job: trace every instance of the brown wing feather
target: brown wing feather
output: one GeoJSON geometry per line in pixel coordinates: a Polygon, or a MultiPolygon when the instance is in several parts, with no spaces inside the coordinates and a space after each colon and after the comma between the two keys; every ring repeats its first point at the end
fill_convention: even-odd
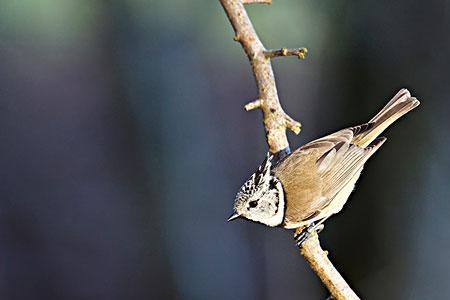
{"type": "Polygon", "coordinates": [[[370,125],[364,125],[342,130],[317,140],[311,142],[299,148],[286,158],[281,165],[277,166],[274,170],[275,175],[281,180],[286,194],[287,208],[285,216],[285,223],[297,223],[318,215],[318,212],[330,204],[336,194],[346,186],[354,174],[361,171],[363,165],[374,151],[370,146],[366,149],[352,144],[352,142],[355,132],[359,133],[365,130],[369,130],[370,125]]]}
{"type": "Polygon", "coordinates": [[[346,152],[340,157],[333,161],[333,162],[325,172],[323,172],[322,177],[324,182],[323,187],[323,195],[329,199],[333,199],[337,193],[341,191],[351,180],[356,174],[361,172],[363,166],[370,157],[384,142],[387,138],[379,138],[367,147],[364,149],[354,144],[350,144],[346,152]]]}
{"type": "MultiPolygon", "coordinates": [[[[311,142],[301,147],[295,151],[289,156],[278,166],[274,170],[275,175],[281,180],[286,194],[287,208],[285,216],[285,222],[297,222],[307,219],[313,215],[330,201],[323,193],[324,184],[323,175],[319,170],[317,163],[324,155],[332,149],[338,154],[344,145],[348,145],[353,137],[352,129],[345,129],[320,139],[311,142]],[[336,145],[340,145],[339,149],[336,149],[336,145]]],[[[326,161],[322,160],[321,168],[326,169],[329,167],[325,164],[331,164],[335,157],[331,157],[326,161]]]]}

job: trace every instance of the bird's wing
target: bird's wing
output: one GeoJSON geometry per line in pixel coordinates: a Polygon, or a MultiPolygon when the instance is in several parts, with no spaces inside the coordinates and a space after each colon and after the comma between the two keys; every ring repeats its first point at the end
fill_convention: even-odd
{"type": "MultiPolygon", "coordinates": [[[[364,148],[352,143],[355,138],[367,131],[371,130],[373,123],[367,123],[362,125],[342,130],[318,140],[319,143],[329,142],[333,145],[319,157],[316,162],[318,172],[323,182],[322,191],[322,195],[330,201],[344,188],[345,188],[355,175],[361,171],[365,162],[384,142],[386,138],[378,138],[364,148]]],[[[304,146],[308,148],[317,143],[315,141],[304,146]]],[[[329,203],[324,203],[325,207],[329,203]]]]}
{"type": "Polygon", "coordinates": [[[292,153],[287,159],[292,161],[281,164],[284,166],[289,165],[291,170],[280,170],[275,173],[283,173],[285,178],[281,178],[282,183],[289,179],[289,186],[293,186],[296,179],[299,183],[294,190],[301,194],[296,196],[295,200],[290,202],[295,204],[295,211],[287,215],[294,216],[301,216],[302,220],[313,218],[318,212],[329,204],[340,190],[346,187],[356,173],[360,172],[365,162],[375,151],[383,143],[385,139],[376,140],[365,149],[351,143],[354,137],[365,131],[370,129],[372,125],[369,123],[358,126],[341,130],[337,132],[311,142],[301,147],[292,153]],[[320,194],[313,192],[316,188],[320,194]],[[305,188],[309,193],[304,194],[305,188]],[[303,175],[303,180],[298,177],[303,175]],[[300,169],[308,169],[304,171],[300,171],[300,169]],[[300,162],[295,165],[295,161],[300,162]]]}

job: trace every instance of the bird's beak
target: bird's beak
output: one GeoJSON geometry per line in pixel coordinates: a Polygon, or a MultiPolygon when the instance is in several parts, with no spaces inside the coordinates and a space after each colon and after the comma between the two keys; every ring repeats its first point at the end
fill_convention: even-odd
{"type": "Polygon", "coordinates": [[[229,217],[227,221],[229,222],[236,219],[240,217],[240,215],[236,213],[235,213],[229,217]]]}

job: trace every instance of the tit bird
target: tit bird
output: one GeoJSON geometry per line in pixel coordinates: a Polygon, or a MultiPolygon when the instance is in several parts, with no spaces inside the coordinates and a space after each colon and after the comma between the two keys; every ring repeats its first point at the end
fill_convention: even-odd
{"type": "Polygon", "coordinates": [[[310,232],[332,215],[338,213],[343,207],[354,188],[365,163],[382,145],[387,139],[383,137],[378,137],[385,129],[399,118],[420,104],[418,100],[410,95],[408,90],[402,88],[380,112],[367,123],[358,126],[347,128],[313,141],[297,149],[279,162],[272,162],[273,157],[268,154],[261,166],[256,171],[243,185],[237,194],[234,205],[234,214],[227,220],[230,221],[240,217],[273,227],[278,226],[288,229],[305,229],[302,234],[296,235],[297,245],[301,245],[310,232]]]}

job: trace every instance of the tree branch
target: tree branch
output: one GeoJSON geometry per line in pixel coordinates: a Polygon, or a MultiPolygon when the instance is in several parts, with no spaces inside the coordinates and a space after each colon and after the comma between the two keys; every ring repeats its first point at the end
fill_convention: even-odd
{"type": "Polygon", "coordinates": [[[281,49],[273,50],[268,50],[264,51],[265,56],[268,58],[272,58],[284,56],[295,56],[299,58],[300,59],[304,59],[308,51],[306,48],[298,48],[294,49],[282,48],[281,49]]]}
{"type": "Polygon", "coordinates": [[[350,299],[355,300],[359,298],[346,282],[327,257],[328,253],[321,248],[317,233],[314,230],[310,237],[305,241],[300,249],[300,253],[304,256],[314,271],[319,277],[323,283],[331,293],[333,299],[341,300],[342,299],[348,300],[350,299]]]}
{"type": "MultiPolygon", "coordinates": [[[[272,57],[294,55],[302,58],[307,52],[305,48],[294,49],[266,50],[257,35],[244,7],[244,4],[257,3],[267,3],[272,1],[256,0],[219,0],[223,7],[232,25],[235,32],[234,40],[238,41],[242,46],[250,62],[259,92],[258,99],[244,106],[247,111],[259,108],[263,111],[263,118],[270,152],[275,153],[281,153],[289,149],[289,145],[286,134],[286,129],[290,129],[297,134],[300,132],[300,123],[294,120],[285,113],[282,108],[279,101],[274,75],[270,60],[272,57]]],[[[340,300],[359,299],[332,264],[328,258],[326,253],[320,246],[317,234],[314,232],[302,245],[299,252],[302,254],[330,292],[334,299],[340,300]]]]}
{"type": "MultiPolygon", "coordinates": [[[[234,39],[241,44],[250,61],[258,88],[259,96],[258,108],[262,109],[264,116],[264,122],[269,149],[272,154],[289,147],[289,145],[286,134],[286,129],[290,129],[297,134],[300,132],[301,124],[293,119],[285,113],[280,104],[271,63],[264,53],[266,50],[257,35],[248,16],[243,4],[242,0],[220,0],[221,3],[235,31],[235,35],[234,39]]],[[[245,107],[252,107],[250,104],[245,107]]]]}

